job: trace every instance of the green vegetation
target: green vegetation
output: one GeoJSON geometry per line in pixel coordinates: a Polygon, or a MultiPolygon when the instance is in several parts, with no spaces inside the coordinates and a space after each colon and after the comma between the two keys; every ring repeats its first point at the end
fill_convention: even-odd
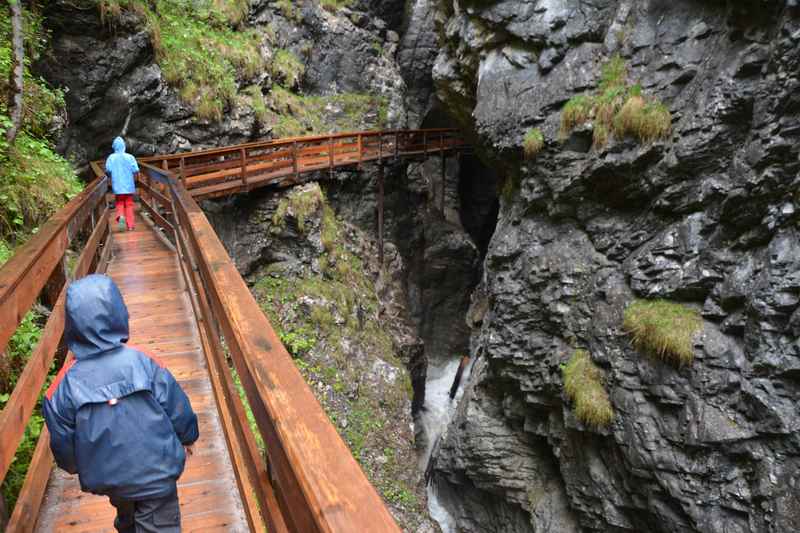
{"type": "Polygon", "coordinates": [[[528,130],[524,137],[522,145],[525,158],[530,159],[534,158],[544,147],[544,137],[540,129],[536,128],[528,130]]]}
{"type": "Polygon", "coordinates": [[[564,389],[573,406],[574,413],[579,420],[588,426],[600,429],[608,426],[613,419],[614,413],[607,393],[603,385],[601,371],[591,360],[589,353],[583,350],[576,350],[570,360],[563,369],[564,389]]]}
{"type": "Polygon", "coordinates": [[[408,408],[411,386],[409,377],[397,355],[394,342],[379,314],[380,305],[373,281],[361,260],[349,247],[349,231],[335,215],[318,184],[297,188],[281,199],[272,218],[272,234],[280,235],[290,227],[319,251],[313,262],[297,272],[296,266],[271,265],[262,272],[252,290],[256,298],[303,375],[355,457],[362,465],[369,478],[389,502],[403,509],[421,512],[414,483],[415,473],[407,465],[414,461],[413,436],[397,415],[408,408]],[[390,377],[375,374],[375,367],[392,368],[390,377]]]}
{"type": "Polygon", "coordinates": [[[621,56],[616,55],[601,67],[601,78],[597,93],[593,95],[582,94],[574,96],[567,102],[562,110],[560,135],[564,139],[574,127],[591,121],[593,129],[593,144],[597,149],[607,144],[611,134],[619,138],[630,135],[642,142],[650,142],[668,138],[671,132],[671,115],[667,107],[656,99],[644,97],[640,84],[629,85],[627,67],[621,56]]]}
{"type": "MultiPolygon", "coordinates": [[[[82,187],[71,165],[56,153],[49,137],[56,118],[64,113],[64,99],[61,91],[51,88],[41,79],[31,74],[29,67],[41,54],[48,40],[39,15],[23,9],[25,53],[23,104],[21,128],[14,142],[10,145],[5,134],[11,125],[8,96],[10,74],[13,64],[11,45],[11,24],[7,8],[0,11],[0,267],[11,257],[14,248],[24,242],[33,232],[82,187]]],[[[19,377],[42,333],[43,314],[35,310],[25,315],[0,358],[0,409],[4,408],[19,377]]],[[[43,423],[38,405],[26,428],[24,436],[0,490],[8,508],[13,508],[27,472],[43,423]]]]}
{"type": "Polygon", "coordinates": [[[273,136],[278,137],[287,137],[335,131],[359,130],[366,127],[383,128],[388,122],[388,103],[385,97],[363,94],[348,93],[323,96],[309,96],[297,95],[278,85],[274,85],[269,95],[270,107],[276,111],[273,124],[273,136]]]}
{"type": "Polygon", "coordinates": [[[319,0],[320,5],[325,9],[330,12],[334,12],[344,7],[349,7],[353,4],[353,0],[319,0]]]}
{"type": "Polygon", "coordinates": [[[256,85],[253,85],[246,88],[243,92],[248,104],[254,111],[256,119],[260,125],[267,125],[271,117],[271,115],[266,105],[265,99],[260,87],[256,85]]]}
{"type": "Polygon", "coordinates": [[[272,63],[272,73],[274,77],[283,83],[283,87],[290,88],[294,88],[299,82],[305,70],[304,64],[298,59],[296,55],[289,51],[284,49],[280,49],[275,52],[272,63]]]}
{"type": "MultiPolygon", "coordinates": [[[[10,340],[3,356],[0,360],[0,411],[4,408],[17,381],[21,372],[42,334],[42,328],[40,324],[44,318],[38,313],[33,311],[26,314],[16,331],[10,340]]],[[[8,509],[13,509],[22,486],[40,433],[43,425],[43,419],[39,414],[41,408],[37,405],[26,428],[25,433],[12,463],[0,489],[0,493],[6,504],[8,509]]],[[[12,252],[4,242],[0,240],[0,268],[10,257],[12,252]]],[[[49,386],[50,377],[44,387],[49,386]]]]}
{"type": "Polygon", "coordinates": [[[625,309],[623,327],[631,335],[634,346],[648,354],[678,366],[691,364],[693,360],[693,337],[702,327],[702,321],[698,312],[681,304],[664,300],[635,300],[625,309]]]}
{"type": "Polygon", "coordinates": [[[244,406],[246,416],[250,429],[254,436],[257,445],[262,454],[266,451],[265,443],[257,425],[256,421],[239,376],[235,368],[231,364],[231,371],[233,378],[234,384],[237,390],[239,396],[244,406]]]}
{"type": "Polygon", "coordinates": [[[238,78],[253,78],[264,70],[265,66],[259,48],[261,37],[255,30],[233,29],[245,19],[249,9],[249,0],[100,0],[101,13],[111,24],[125,9],[137,13],[148,27],[158,63],[166,81],[178,89],[183,100],[193,105],[199,118],[220,121],[225,109],[235,103],[238,78]]]}
{"type": "Polygon", "coordinates": [[[64,100],[61,91],[50,88],[44,81],[32,75],[26,66],[41,53],[46,39],[39,17],[25,10],[25,25],[26,61],[22,127],[14,143],[10,146],[6,139],[6,132],[11,125],[7,96],[9,92],[8,82],[13,64],[11,45],[11,25],[7,10],[2,10],[0,17],[0,102],[0,239],[11,243],[23,241],[33,229],[39,226],[70,198],[80,191],[81,186],[70,164],[55,152],[48,137],[54,120],[64,109],[64,100]]]}
{"type": "Polygon", "coordinates": [[[521,186],[521,177],[518,171],[511,169],[502,183],[500,194],[506,204],[510,204],[518,193],[521,186]]]}
{"type": "Polygon", "coordinates": [[[300,22],[302,19],[302,15],[301,10],[297,8],[294,4],[292,0],[275,0],[274,4],[281,12],[286,18],[292,21],[296,22],[300,22]]]}

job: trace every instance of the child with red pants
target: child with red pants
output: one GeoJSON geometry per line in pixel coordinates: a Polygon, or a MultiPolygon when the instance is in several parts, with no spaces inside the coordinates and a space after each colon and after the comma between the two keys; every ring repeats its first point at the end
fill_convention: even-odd
{"type": "Polygon", "coordinates": [[[116,197],[116,218],[122,230],[127,226],[128,231],[133,231],[135,227],[134,210],[135,178],[139,171],[136,159],[131,155],[125,152],[126,147],[124,140],[120,137],[116,137],[111,145],[114,151],[107,159],[105,166],[106,172],[111,178],[112,189],[116,197]]]}

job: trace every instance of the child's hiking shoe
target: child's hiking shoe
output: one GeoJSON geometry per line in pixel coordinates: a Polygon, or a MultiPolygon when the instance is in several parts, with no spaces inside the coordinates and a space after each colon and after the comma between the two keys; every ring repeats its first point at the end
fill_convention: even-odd
{"type": "Polygon", "coordinates": [[[119,227],[121,231],[124,231],[126,228],[126,223],[125,218],[124,216],[120,216],[119,218],[118,216],[119,227]]]}

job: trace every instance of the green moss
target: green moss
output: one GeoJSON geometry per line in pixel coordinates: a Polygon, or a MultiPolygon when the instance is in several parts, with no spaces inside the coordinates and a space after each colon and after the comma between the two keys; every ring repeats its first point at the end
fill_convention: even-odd
{"type": "Polygon", "coordinates": [[[291,0],[275,0],[273,3],[281,12],[286,18],[292,21],[296,22],[300,22],[302,19],[302,13],[300,9],[294,5],[296,3],[291,0]]]}
{"type": "Polygon", "coordinates": [[[324,195],[319,187],[312,187],[307,189],[295,189],[281,199],[277,208],[273,216],[273,224],[280,228],[285,227],[287,217],[291,215],[297,221],[297,226],[302,235],[306,230],[305,222],[310,216],[318,211],[325,202],[324,195]]]}
{"type": "Polygon", "coordinates": [[[243,404],[250,429],[254,436],[257,445],[260,451],[264,453],[266,449],[264,441],[256,422],[256,421],[239,376],[235,368],[231,367],[231,371],[238,394],[243,404]]]}
{"type": "Polygon", "coordinates": [[[702,328],[702,320],[698,312],[681,304],[664,300],[635,300],[625,309],[623,327],[631,335],[634,346],[648,354],[678,366],[691,364],[693,360],[693,338],[702,328]]]}
{"type": "Polygon", "coordinates": [[[577,418],[590,427],[601,428],[608,426],[613,419],[614,413],[606,391],[603,385],[601,371],[591,360],[589,353],[583,350],[576,350],[563,370],[564,390],[573,405],[573,409],[577,418]]]}
{"type": "Polygon", "coordinates": [[[348,93],[323,96],[297,95],[278,85],[274,85],[269,96],[270,105],[276,112],[272,126],[274,137],[286,137],[344,131],[352,131],[366,129],[379,129],[387,126],[388,110],[388,102],[385,97],[365,94],[348,93]]]}
{"type": "Polygon", "coordinates": [[[293,88],[298,84],[305,71],[305,66],[296,55],[289,51],[284,49],[280,49],[276,51],[272,61],[272,74],[284,87],[293,88]]]}
{"type": "Polygon", "coordinates": [[[628,74],[627,67],[621,56],[616,55],[602,66],[597,95],[576,95],[567,102],[562,110],[560,134],[561,138],[566,138],[570,131],[578,125],[591,121],[593,126],[593,144],[596,149],[606,145],[612,133],[617,137],[633,136],[641,142],[651,142],[669,137],[671,130],[671,115],[667,107],[657,100],[644,97],[640,84],[629,85],[627,79],[628,74]]]}
{"type": "Polygon", "coordinates": [[[263,125],[267,124],[270,118],[270,114],[265,102],[263,94],[260,87],[256,85],[253,85],[246,88],[243,92],[246,98],[246,102],[254,112],[257,121],[263,125]]]}
{"type": "Polygon", "coordinates": [[[527,160],[533,158],[544,148],[544,137],[540,129],[535,128],[528,130],[523,139],[523,152],[527,160]]]}
{"type": "Polygon", "coordinates": [[[349,7],[353,4],[353,0],[319,0],[320,5],[325,9],[331,12],[335,12],[344,7],[349,7]]]}

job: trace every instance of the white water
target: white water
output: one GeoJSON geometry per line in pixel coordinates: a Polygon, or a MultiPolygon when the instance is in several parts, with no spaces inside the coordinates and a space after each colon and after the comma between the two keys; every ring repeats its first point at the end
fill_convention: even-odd
{"type": "MultiPolygon", "coordinates": [[[[425,472],[436,444],[443,436],[455,412],[456,407],[463,394],[463,385],[468,382],[471,363],[463,372],[459,388],[454,399],[449,398],[449,393],[460,364],[460,359],[455,359],[436,366],[429,366],[427,370],[427,376],[425,398],[425,407],[419,415],[418,420],[423,431],[426,444],[420,463],[421,470],[425,472]]],[[[455,522],[447,510],[442,506],[434,483],[429,483],[427,488],[428,506],[431,517],[437,521],[444,533],[453,533],[455,529],[455,522]]]]}

